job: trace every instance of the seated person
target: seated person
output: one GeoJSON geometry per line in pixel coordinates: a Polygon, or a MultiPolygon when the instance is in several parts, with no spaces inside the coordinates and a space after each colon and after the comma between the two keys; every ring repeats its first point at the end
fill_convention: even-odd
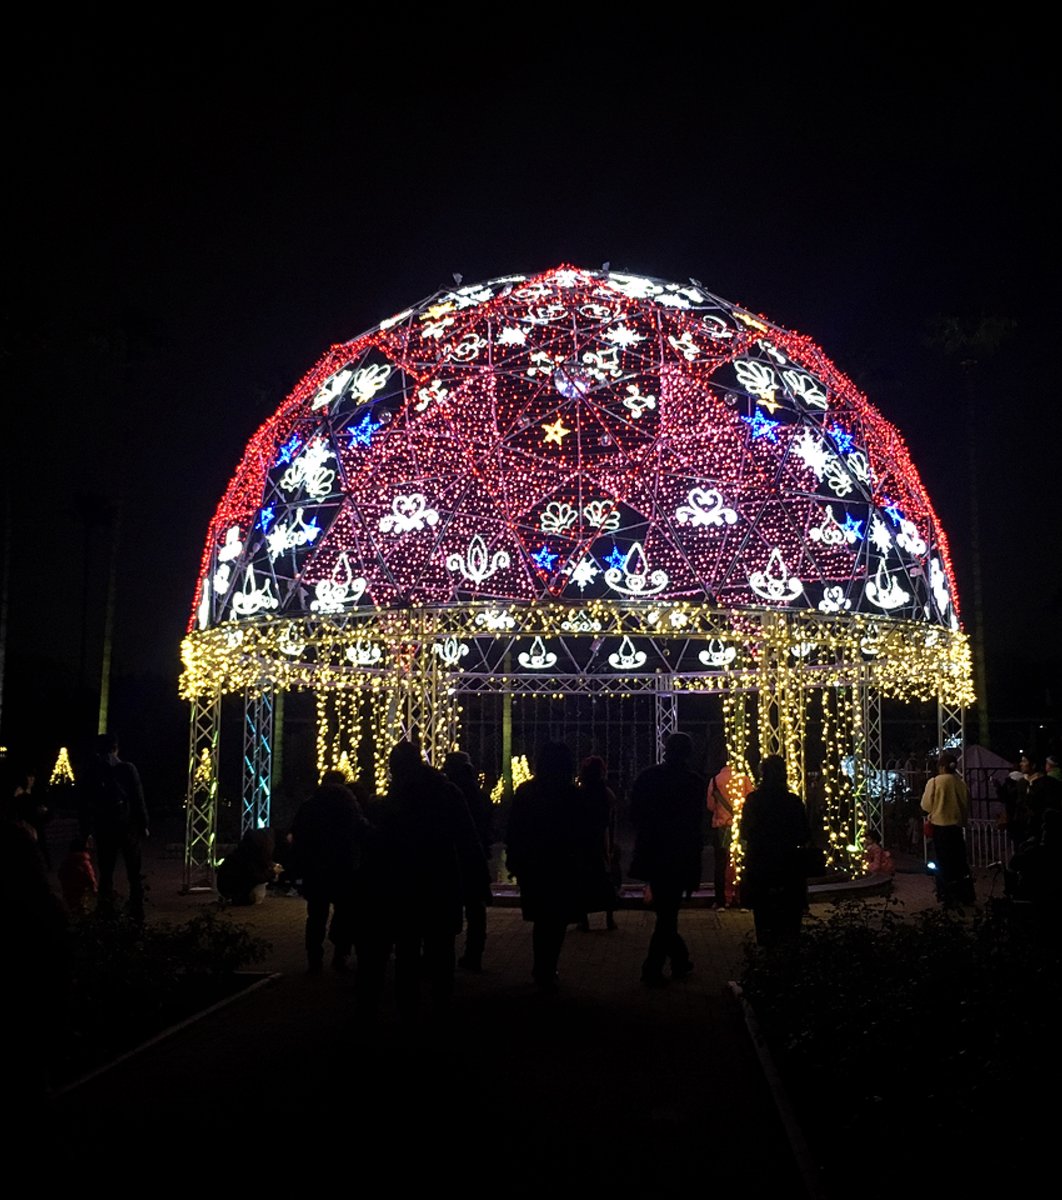
{"type": "Polygon", "coordinates": [[[252,830],[245,833],[236,849],[222,861],[217,870],[217,889],[222,898],[235,905],[249,905],[263,902],[265,897],[267,884],[275,878],[276,868],[274,861],[275,841],[273,831],[268,829],[252,830]]]}

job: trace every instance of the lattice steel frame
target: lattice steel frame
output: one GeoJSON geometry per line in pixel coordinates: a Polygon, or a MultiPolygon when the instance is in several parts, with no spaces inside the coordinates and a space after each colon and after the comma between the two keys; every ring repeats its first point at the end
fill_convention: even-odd
{"type": "MultiPolygon", "coordinates": [[[[305,689],[325,698],[332,693],[368,700],[378,789],[386,785],[386,753],[397,737],[415,738],[435,765],[460,741],[461,696],[478,693],[525,695],[653,696],[660,741],[679,727],[679,697],[683,694],[751,695],[757,698],[755,732],[761,753],[782,753],[789,763],[791,784],[804,790],[807,709],[814,690],[827,688],[847,697],[845,739],[856,766],[856,803],[834,848],[847,855],[862,821],[878,829],[882,820],[881,798],[872,796],[869,781],[881,764],[881,696],[915,697],[933,684],[955,702],[940,702],[940,729],[962,731],[965,640],[942,631],[929,649],[922,626],[768,610],[739,612],[663,604],[586,609],[540,606],[492,610],[483,605],[341,614],[329,620],[243,622],[239,644],[226,648],[223,630],[208,630],[195,638],[217,662],[208,677],[219,694],[238,682],[246,690],[243,828],[268,818],[273,690],[305,689]]],[[[192,774],[202,753],[197,725],[211,709],[207,699],[193,704],[192,774]]],[[[361,722],[348,716],[344,747],[353,753],[361,722]]],[[[318,769],[334,764],[335,750],[318,738],[318,769]]],[[[206,808],[189,827],[198,848],[206,808]]],[[[216,737],[210,754],[216,779],[216,737]]],[[[728,746],[738,734],[727,729],[728,746]]],[[[753,736],[750,721],[742,737],[753,736]]]]}
{"type": "Polygon", "coordinates": [[[937,741],[939,750],[950,749],[957,757],[961,755],[965,742],[965,707],[959,703],[950,703],[944,695],[937,695],[937,741]]]}
{"type": "Polygon", "coordinates": [[[194,697],[191,703],[188,794],[186,804],[186,828],[183,887],[184,892],[214,889],[215,876],[220,720],[220,695],[194,697]]]}
{"type": "Polygon", "coordinates": [[[246,689],[244,696],[244,723],[241,820],[241,835],[252,829],[265,829],[270,825],[274,724],[274,697],[272,688],[268,686],[260,689],[246,689]]]}
{"type": "Polygon", "coordinates": [[[855,759],[857,774],[856,794],[867,829],[877,832],[884,837],[884,795],[880,784],[883,762],[883,736],[881,693],[868,677],[862,686],[862,735],[855,759]]]}

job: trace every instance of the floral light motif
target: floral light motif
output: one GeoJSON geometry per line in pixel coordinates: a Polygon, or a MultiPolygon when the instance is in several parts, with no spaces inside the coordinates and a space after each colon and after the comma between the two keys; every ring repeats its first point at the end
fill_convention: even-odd
{"type": "Polygon", "coordinates": [[[833,614],[849,610],[851,606],[851,600],[845,597],[844,590],[841,586],[834,585],[824,587],[823,596],[817,606],[818,610],[825,614],[833,614]]]}
{"type": "Polygon", "coordinates": [[[750,394],[759,398],[772,400],[779,386],[774,371],[766,364],[756,361],[737,359],[734,364],[736,374],[739,382],[750,394]]]}
{"type": "Polygon", "coordinates": [[[481,535],[477,534],[472,537],[464,556],[454,552],[446,557],[446,568],[452,572],[458,572],[467,580],[478,586],[494,575],[497,571],[507,569],[510,565],[510,556],[506,550],[498,550],[491,556],[481,535]]]}
{"type": "Polygon", "coordinates": [[[461,659],[469,653],[469,646],[455,637],[451,636],[440,642],[434,643],[432,647],[433,652],[444,666],[451,668],[457,666],[461,659]]]}
{"type": "Polygon", "coordinates": [[[628,394],[621,403],[630,411],[632,419],[638,419],[647,411],[655,410],[657,404],[656,397],[652,395],[643,395],[637,384],[629,384],[626,389],[628,394]]]}
{"type": "Polygon", "coordinates": [[[822,410],[827,409],[827,396],[821,389],[820,385],[809,375],[795,370],[784,370],[782,374],[782,379],[790,393],[795,399],[803,403],[805,407],[822,410]]]}
{"type": "Polygon", "coordinates": [[[234,593],[231,600],[231,609],[234,614],[241,617],[249,616],[262,611],[276,609],[279,603],[272,591],[271,579],[266,578],[260,588],[256,587],[254,569],[249,565],[246,570],[244,582],[241,588],[234,593]]]}
{"type": "Polygon", "coordinates": [[[242,554],[244,545],[240,538],[240,531],[239,526],[232,526],[226,532],[224,542],[217,554],[217,561],[221,563],[230,562],[238,558],[242,554]]]}
{"type": "Polygon", "coordinates": [[[392,501],[392,511],[379,519],[379,531],[397,534],[422,530],[429,526],[435,526],[439,520],[439,513],[433,508],[429,507],[426,496],[421,493],[396,495],[392,501]]]}
{"type": "Polygon", "coordinates": [[[322,613],[335,613],[343,611],[347,604],[358,602],[366,589],[367,583],[366,578],[354,576],[347,551],[340,552],[330,578],[318,582],[315,587],[315,599],[309,604],[312,611],[322,613]]]}
{"type": "Polygon", "coordinates": [[[578,633],[599,632],[602,628],[601,621],[593,617],[585,610],[579,610],[571,617],[564,619],[561,623],[561,628],[566,632],[578,633]]]}
{"type": "Polygon", "coordinates": [[[650,572],[647,558],[640,542],[635,542],[628,553],[624,558],[622,567],[611,567],[605,572],[604,581],[613,591],[632,597],[643,598],[659,593],[667,586],[668,576],[661,568],[650,572]]]}
{"type": "Polygon", "coordinates": [[[764,571],[751,573],[748,579],[749,585],[758,596],[773,602],[793,600],[803,592],[803,584],[800,579],[790,574],[783,560],[780,548],[774,547],[770,554],[764,571]]]}
{"type": "Polygon", "coordinates": [[[349,369],[344,369],[331,376],[322,386],[316,395],[311,406],[311,410],[315,411],[328,406],[343,395],[353,375],[353,371],[349,369]]]}
{"type": "Polygon", "coordinates": [[[681,524],[688,524],[694,528],[699,527],[734,525],[737,520],[737,511],[724,505],[722,494],[716,489],[693,488],[687,493],[687,505],[676,508],[675,519],[681,524]]]}
{"type": "Polygon", "coordinates": [[[433,403],[437,404],[445,400],[450,391],[437,380],[418,389],[416,393],[416,402],[413,409],[418,412],[425,412],[433,403]]]}
{"type": "Polygon", "coordinates": [[[645,651],[636,650],[629,637],[625,635],[618,650],[608,656],[608,662],[616,670],[627,670],[639,668],[645,665],[648,656],[645,651]]]}
{"type": "Polygon", "coordinates": [[[736,657],[736,648],[725,644],[721,639],[715,638],[709,640],[707,648],[698,653],[698,658],[703,665],[713,667],[726,667],[733,663],[736,657]]]}
{"type": "Polygon", "coordinates": [[[283,475],[280,481],[280,487],[289,492],[297,491],[301,487],[309,497],[320,500],[328,496],[331,492],[335,477],[335,471],[326,467],[325,463],[335,457],[323,438],[315,438],[306,448],[304,452],[283,475]]]}
{"type": "Polygon", "coordinates": [[[308,523],[303,518],[304,511],[302,507],[298,507],[290,527],[287,523],[277,523],[266,538],[270,558],[273,562],[286,550],[312,544],[321,531],[315,520],[308,523]]]}
{"type": "Polygon", "coordinates": [[[583,515],[589,525],[597,528],[602,532],[610,532],[619,528],[621,521],[619,510],[614,503],[599,499],[589,502],[583,509],[583,515]]]}
{"type": "Polygon", "coordinates": [[[813,541],[817,541],[826,546],[839,546],[846,543],[853,543],[856,539],[856,531],[842,526],[837,522],[832,506],[827,506],[822,522],[817,526],[809,530],[809,538],[813,541]]]}
{"type": "Polygon", "coordinates": [[[901,587],[897,579],[888,573],[885,559],[880,559],[873,579],[867,581],[865,585],[865,594],[871,603],[884,610],[888,611],[901,607],[911,601],[911,595],[901,587]]]}
{"type": "Polygon", "coordinates": [[[547,505],[540,517],[540,527],[544,532],[553,533],[561,533],[575,522],[578,516],[577,510],[571,505],[566,502],[553,501],[547,505]]]}
{"type": "Polygon", "coordinates": [[[914,523],[906,519],[900,519],[900,532],[896,538],[897,545],[913,556],[920,556],[926,554],[927,544],[921,537],[914,523]]]}
{"type": "Polygon", "coordinates": [[[529,651],[518,653],[517,658],[518,663],[527,669],[538,670],[549,669],[557,663],[557,654],[547,651],[541,637],[537,635],[533,640],[529,651]]]}
{"type": "Polygon", "coordinates": [[[372,641],[359,637],[353,644],[347,647],[345,652],[347,660],[358,666],[373,666],[379,663],[382,657],[381,647],[372,641]]]}
{"type": "Polygon", "coordinates": [[[474,618],[475,624],[482,626],[488,631],[505,631],[514,629],[516,622],[506,610],[481,610],[474,618]]]}
{"type": "Polygon", "coordinates": [[[306,647],[306,640],[296,633],[294,625],[289,623],[283,631],[278,642],[278,648],[282,654],[292,658],[297,658],[301,656],[306,647]]]}
{"type": "Polygon", "coordinates": [[[950,602],[950,598],[946,578],[939,559],[935,557],[930,561],[930,586],[938,609],[941,613],[945,613],[950,602]]]}

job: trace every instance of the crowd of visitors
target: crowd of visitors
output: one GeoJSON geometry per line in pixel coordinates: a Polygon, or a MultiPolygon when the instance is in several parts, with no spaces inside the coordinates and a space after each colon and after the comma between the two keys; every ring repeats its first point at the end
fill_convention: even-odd
{"type": "MultiPolygon", "coordinates": [[[[523,917],[532,924],[531,978],[545,991],[557,989],[567,930],[589,931],[597,913],[613,931],[622,878],[639,881],[655,920],[642,965],[642,982],[654,988],[688,976],[695,968],[680,929],[681,904],[700,888],[704,847],[713,846],[714,906],[752,908],[757,943],[768,949],[796,938],[805,911],[815,838],[805,802],[790,786],[786,763],[778,754],[764,757],[754,784],[717,759],[705,776],[693,768],[694,743],[685,732],[668,737],[661,760],[635,777],[625,811],[634,837],[630,861],[622,863],[617,827],[621,808],[602,757],[590,756],[579,765],[563,742],[540,745],[533,776],[516,789],[503,823],[467,753],[448,753],[440,771],[429,765],[417,745],[403,740],[390,751],[388,788],[378,797],[342,771],[327,771],[296,813],[288,832],[251,828],[217,867],[217,889],[225,904],[259,903],[281,874],[306,901],[305,946],[308,973],[321,973],[329,944],[333,970],[357,970],[356,995],[366,1018],[376,1013],[392,958],[397,1009],[404,1017],[447,1012],[456,970],[481,971],[487,940],[487,908],[493,903],[490,864],[499,845],[508,876],[517,882],[523,917]]],[[[47,853],[48,808],[31,773],[21,776],[7,802],[4,826],[12,851],[38,847],[22,859],[57,880],[62,901],[45,921],[116,908],[115,871],[125,866],[128,917],[145,920],[141,844],[149,835],[148,809],[137,768],[119,756],[117,739],[104,734],[77,784],[78,833],[56,866],[47,853]]],[[[1062,896],[1062,776],[1057,761],[1026,754],[1001,791],[1012,849],[1006,874],[1009,897],[1056,901],[1062,896]]],[[[941,905],[958,908],[975,901],[963,834],[971,799],[951,753],[944,752],[921,797],[941,905]]],[[[876,830],[863,837],[865,870],[888,878],[897,867],[876,830]]]]}

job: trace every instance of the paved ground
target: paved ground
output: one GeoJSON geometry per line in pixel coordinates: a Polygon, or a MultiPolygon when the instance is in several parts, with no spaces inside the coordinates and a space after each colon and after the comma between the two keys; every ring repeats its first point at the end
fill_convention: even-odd
{"type": "MultiPolygon", "coordinates": [[[[445,1028],[400,1026],[388,1001],[377,1029],[360,1030],[354,1016],[351,979],[332,972],[307,977],[302,951],[303,901],[273,894],[255,909],[228,909],[224,918],[245,923],[273,944],[265,969],[275,978],[55,1098],[51,1124],[64,1154],[112,1142],[118,1127],[133,1170],[163,1171],[182,1190],[244,1176],[247,1189],[271,1188],[307,1169],[324,1183],[339,1169],[350,1187],[366,1181],[391,1189],[476,1187],[511,1195],[541,1195],[544,1189],[605,1188],[663,1197],[738,1183],[754,1196],[779,1187],[790,1195],[816,1195],[815,1175],[795,1154],[738,1005],[726,985],[739,975],[752,915],[697,906],[683,911],[682,926],[697,968],[691,978],[655,991],[638,981],[653,916],[640,910],[621,911],[615,933],[595,914],[591,933],[569,932],[561,958],[561,989],[543,996],[530,984],[530,929],[512,906],[490,909],[483,974],[459,973],[452,1019],[445,1028]]],[[[183,920],[214,900],[207,894],[180,896],[180,861],[161,856],[150,860],[149,919],[183,920]]],[[[911,908],[933,903],[930,882],[913,861],[897,880],[897,892],[911,908]]]]}

